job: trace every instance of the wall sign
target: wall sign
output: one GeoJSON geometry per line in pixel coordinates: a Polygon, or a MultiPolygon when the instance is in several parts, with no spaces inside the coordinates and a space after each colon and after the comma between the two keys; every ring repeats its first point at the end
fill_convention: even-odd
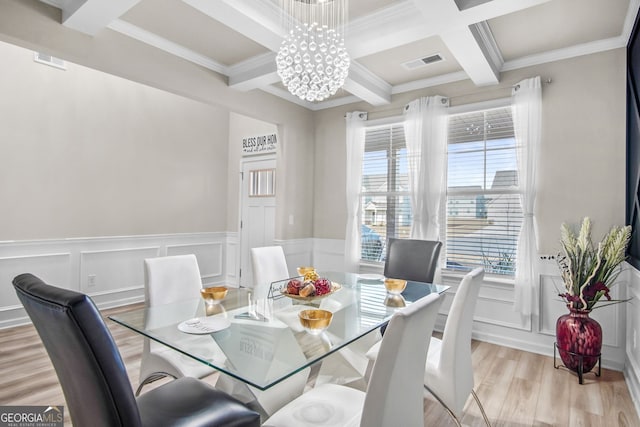
{"type": "Polygon", "coordinates": [[[277,146],[277,135],[274,133],[272,134],[243,138],[242,143],[242,149],[243,155],[250,155],[257,154],[272,153],[276,152],[277,146]]]}

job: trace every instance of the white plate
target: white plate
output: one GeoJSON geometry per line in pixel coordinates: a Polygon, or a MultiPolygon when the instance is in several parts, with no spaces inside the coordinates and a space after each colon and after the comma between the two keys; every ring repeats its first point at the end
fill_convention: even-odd
{"type": "Polygon", "coordinates": [[[370,281],[382,281],[384,280],[384,276],[379,274],[358,274],[359,278],[370,281]]]}
{"type": "Polygon", "coordinates": [[[183,322],[178,325],[178,329],[183,332],[193,334],[210,334],[224,329],[230,326],[230,322],[226,317],[218,316],[211,317],[203,317],[190,319],[183,322]]]}

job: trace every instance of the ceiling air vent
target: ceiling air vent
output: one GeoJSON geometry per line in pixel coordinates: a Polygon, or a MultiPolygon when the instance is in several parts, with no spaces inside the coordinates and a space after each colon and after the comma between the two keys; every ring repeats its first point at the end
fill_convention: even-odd
{"type": "Polygon", "coordinates": [[[445,60],[440,54],[435,54],[429,56],[409,61],[402,64],[406,69],[412,70],[445,60]]]}
{"type": "Polygon", "coordinates": [[[66,70],[65,61],[47,54],[39,52],[34,52],[34,61],[43,64],[51,66],[59,69],[66,70]]]}

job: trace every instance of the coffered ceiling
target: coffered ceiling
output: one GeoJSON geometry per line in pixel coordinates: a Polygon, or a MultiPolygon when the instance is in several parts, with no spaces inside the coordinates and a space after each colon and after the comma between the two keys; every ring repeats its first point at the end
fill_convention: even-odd
{"type": "Polygon", "coordinates": [[[40,0],[62,10],[62,25],[98,38],[103,31],[116,31],[226,76],[230,87],[239,91],[262,90],[314,110],[346,104],[363,100],[373,105],[390,103],[391,95],[444,83],[468,79],[478,86],[494,85],[500,81],[501,72],[537,64],[625,46],[640,4],[637,0],[350,0],[348,28],[345,39],[352,62],[347,83],[331,99],[318,103],[308,103],[289,94],[280,82],[276,73],[275,56],[284,34],[279,0],[40,0]],[[426,64],[419,60],[438,55],[442,60],[426,64]]]}

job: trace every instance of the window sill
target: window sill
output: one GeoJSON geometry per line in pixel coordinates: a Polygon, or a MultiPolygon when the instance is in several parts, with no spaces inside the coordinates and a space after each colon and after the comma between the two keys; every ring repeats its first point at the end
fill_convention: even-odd
{"type": "MultiPolygon", "coordinates": [[[[514,277],[506,277],[493,274],[485,274],[483,282],[490,283],[513,286],[515,283],[514,277]]],[[[465,272],[443,269],[441,275],[443,279],[454,279],[461,280],[465,276],[465,272]]]]}

